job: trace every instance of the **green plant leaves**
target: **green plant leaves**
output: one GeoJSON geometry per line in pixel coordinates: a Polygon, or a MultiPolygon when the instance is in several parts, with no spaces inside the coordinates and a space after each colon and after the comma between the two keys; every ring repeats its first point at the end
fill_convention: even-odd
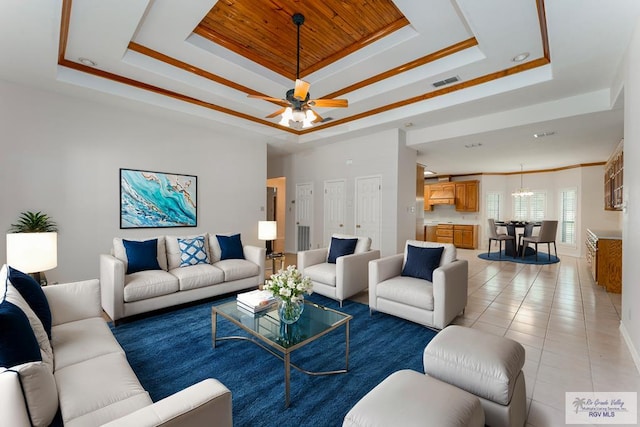
{"type": "Polygon", "coordinates": [[[11,225],[9,232],[16,233],[43,232],[57,232],[57,225],[48,215],[41,212],[32,212],[28,211],[21,213],[17,222],[17,223],[11,225]]]}

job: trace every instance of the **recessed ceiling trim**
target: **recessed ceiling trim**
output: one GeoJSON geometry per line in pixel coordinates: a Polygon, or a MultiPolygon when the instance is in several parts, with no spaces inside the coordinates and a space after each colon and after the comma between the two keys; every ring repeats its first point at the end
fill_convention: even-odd
{"type": "Polygon", "coordinates": [[[514,74],[546,65],[551,62],[546,58],[539,58],[528,62],[512,67],[482,76],[450,86],[393,103],[337,120],[317,128],[301,130],[299,133],[304,134],[314,130],[324,129],[339,125],[398,108],[437,97],[442,95],[488,82],[514,74]]]}
{"type": "MultiPolygon", "coordinates": [[[[90,67],[65,59],[66,47],[69,32],[72,0],[63,0],[59,45],[58,65],[73,69],[153,92],[196,105],[298,135],[302,135],[336,126],[433,98],[452,92],[484,83],[531,69],[550,64],[548,38],[544,9],[544,0],[536,0],[541,29],[544,57],[460,83],[372,109],[308,129],[298,130],[290,128],[218,105],[132,79],[90,67]]],[[[414,65],[416,61],[433,56],[449,54],[456,52],[446,53],[447,48],[388,71],[400,73],[409,69],[403,67],[414,65]]],[[[176,67],[180,64],[187,65],[187,71],[206,77],[204,71],[174,59],[176,67]]],[[[478,44],[474,37],[449,47],[461,49],[467,43],[474,45],[478,44]]],[[[386,75],[382,73],[355,85],[372,82],[374,78],[386,75]]],[[[246,93],[258,93],[247,87],[246,93]]],[[[324,96],[329,98],[340,91],[324,96]]],[[[217,75],[216,79],[227,80],[217,75]]],[[[356,86],[352,84],[349,88],[356,86]]]]}
{"type": "Polygon", "coordinates": [[[478,42],[474,36],[466,40],[462,41],[430,54],[424,56],[361,81],[329,94],[322,96],[322,98],[334,98],[378,82],[418,67],[435,61],[472,47],[477,46],[478,42]]]}

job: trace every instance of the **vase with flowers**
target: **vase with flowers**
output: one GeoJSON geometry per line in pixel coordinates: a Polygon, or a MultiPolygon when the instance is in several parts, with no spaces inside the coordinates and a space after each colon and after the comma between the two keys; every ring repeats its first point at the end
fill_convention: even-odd
{"type": "Polygon", "coordinates": [[[312,284],[310,278],[304,276],[298,271],[294,265],[290,265],[285,269],[273,274],[270,279],[266,280],[263,289],[269,291],[278,299],[279,307],[279,314],[281,321],[287,324],[293,324],[299,319],[304,309],[304,294],[312,294],[312,284]]]}

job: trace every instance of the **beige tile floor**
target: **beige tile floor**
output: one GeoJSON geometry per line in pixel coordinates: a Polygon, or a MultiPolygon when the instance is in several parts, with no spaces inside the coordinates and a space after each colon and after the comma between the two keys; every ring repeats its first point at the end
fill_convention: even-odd
{"type": "MultiPolygon", "coordinates": [[[[521,343],[526,349],[525,375],[528,405],[527,427],[552,427],[565,425],[565,391],[640,391],[640,376],[619,330],[621,295],[608,293],[594,283],[584,258],[561,256],[561,263],[542,266],[486,261],[477,257],[480,251],[458,249],[458,258],[469,260],[469,300],[464,315],[456,319],[454,323],[484,330],[494,334],[509,337],[521,343]]],[[[367,294],[358,294],[354,299],[367,304],[367,294]]],[[[287,258],[287,263],[295,263],[295,255],[287,258]]]]}
{"type": "Polygon", "coordinates": [[[565,391],[640,391],[640,376],[619,329],[622,296],[605,292],[603,288],[593,282],[586,259],[562,256],[560,263],[542,266],[518,264],[510,262],[490,262],[477,258],[479,251],[458,250],[458,258],[469,260],[469,301],[463,317],[456,319],[454,323],[484,330],[494,334],[509,337],[523,344],[526,350],[526,360],[524,368],[527,389],[528,409],[527,426],[544,427],[565,425],[565,391]]]}

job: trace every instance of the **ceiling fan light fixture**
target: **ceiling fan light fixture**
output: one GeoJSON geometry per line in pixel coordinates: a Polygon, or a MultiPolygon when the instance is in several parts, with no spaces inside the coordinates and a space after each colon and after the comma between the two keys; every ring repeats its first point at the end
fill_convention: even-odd
{"type": "Polygon", "coordinates": [[[279,123],[280,125],[288,127],[289,125],[289,121],[293,119],[293,116],[291,107],[287,107],[283,113],[281,119],[279,123]]]}
{"type": "Polygon", "coordinates": [[[306,118],[305,112],[300,109],[295,109],[293,110],[292,111],[292,120],[296,122],[301,122],[305,120],[306,118]]]}

